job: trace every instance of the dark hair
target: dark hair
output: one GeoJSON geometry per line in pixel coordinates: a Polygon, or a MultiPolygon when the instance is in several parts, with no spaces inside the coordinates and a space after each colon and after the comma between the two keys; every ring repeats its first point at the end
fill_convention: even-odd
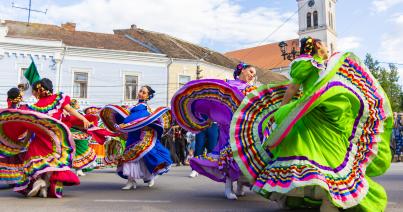
{"type": "Polygon", "coordinates": [[[47,78],[44,78],[40,80],[33,83],[32,88],[34,91],[39,92],[39,95],[42,96],[48,96],[52,94],[53,92],[53,84],[51,80],[47,78]]]}
{"type": "Polygon", "coordinates": [[[322,41],[319,39],[315,39],[311,37],[305,37],[300,40],[300,53],[301,55],[306,54],[313,56],[314,55],[318,52],[318,50],[316,46],[317,42],[318,43],[322,41]]]}
{"type": "Polygon", "coordinates": [[[14,87],[15,88],[10,88],[12,89],[8,90],[7,94],[7,98],[10,99],[14,99],[18,98],[21,94],[19,89],[14,87]]]}
{"type": "Polygon", "coordinates": [[[40,80],[42,85],[44,88],[52,93],[53,93],[53,84],[51,80],[47,78],[44,78],[40,80]]]}
{"type": "Polygon", "coordinates": [[[150,86],[146,85],[145,85],[141,87],[145,87],[148,91],[149,99],[150,100],[154,97],[155,91],[156,90],[153,90],[150,86]]]}
{"type": "Polygon", "coordinates": [[[242,62],[238,64],[234,70],[233,76],[235,80],[236,79],[238,78],[242,71],[242,70],[252,67],[254,67],[245,63],[242,62]]]}

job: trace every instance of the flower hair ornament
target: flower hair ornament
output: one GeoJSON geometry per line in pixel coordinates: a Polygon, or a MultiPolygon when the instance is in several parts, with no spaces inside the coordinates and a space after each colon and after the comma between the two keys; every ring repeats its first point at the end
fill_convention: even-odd
{"type": "Polygon", "coordinates": [[[239,76],[242,70],[246,68],[246,67],[249,65],[243,62],[240,62],[236,67],[234,70],[233,77],[234,75],[234,79],[237,79],[239,76]]]}
{"type": "Polygon", "coordinates": [[[44,97],[46,97],[51,95],[51,92],[43,87],[41,83],[38,83],[36,86],[36,90],[38,91],[39,95],[39,96],[44,97]]]}
{"type": "Polygon", "coordinates": [[[307,37],[306,40],[304,50],[303,50],[305,54],[307,54],[311,55],[313,51],[314,47],[314,39],[311,37],[307,37]]]}
{"type": "Polygon", "coordinates": [[[17,104],[23,101],[23,98],[21,94],[20,94],[15,98],[11,99],[11,98],[6,99],[13,104],[17,104]]]}

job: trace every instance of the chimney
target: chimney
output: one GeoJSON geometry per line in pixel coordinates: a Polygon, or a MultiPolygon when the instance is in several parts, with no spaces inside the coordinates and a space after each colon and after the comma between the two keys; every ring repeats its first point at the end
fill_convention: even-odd
{"type": "Polygon", "coordinates": [[[138,28],[137,27],[135,24],[132,24],[130,27],[130,29],[134,30],[138,28]]]}
{"type": "Polygon", "coordinates": [[[76,25],[76,23],[68,22],[64,24],[61,24],[61,26],[64,30],[71,31],[75,31],[76,25]]]}

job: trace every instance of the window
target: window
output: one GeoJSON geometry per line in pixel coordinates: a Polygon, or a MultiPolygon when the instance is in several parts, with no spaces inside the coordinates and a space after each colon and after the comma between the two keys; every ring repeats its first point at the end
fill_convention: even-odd
{"type": "Polygon", "coordinates": [[[309,11],[307,14],[307,28],[313,27],[312,26],[312,15],[309,11]]]}
{"type": "Polygon", "coordinates": [[[125,92],[125,100],[130,101],[130,100],[134,100],[137,98],[138,80],[138,76],[136,75],[125,75],[125,92]]]}
{"type": "Polygon", "coordinates": [[[314,24],[313,22],[314,26],[314,27],[318,27],[318,13],[319,12],[315,11],[313,13],[313,20],[314,24]]]}
{"type": "Polygon", "coordinates": [[[185,85],[185,84],[191,80],[191,77],[186,75],[179,75],[179,87],[181,87],[185,85]]]}
{"type": "Polygon", "coordinates": [[[330,44],[331,54],[335,53],[334,52],[334,48],[333,43],[330,44]]]}
{"type": "Polygon", "coordinates": [[[87,98],[88,80],[88,73],[86,72],[74,72],[74,76],[73,93],[73,98],[87,98]]]}
{"type": "Polygon", "coordinates": [[[333,17],[331,12],[329,12],[329,24],[330,28],[334,29],[333,28],[333,17]]]}

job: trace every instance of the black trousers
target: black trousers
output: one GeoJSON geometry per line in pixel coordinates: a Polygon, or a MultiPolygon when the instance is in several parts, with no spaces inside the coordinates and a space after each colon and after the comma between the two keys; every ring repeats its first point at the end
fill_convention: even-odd
{"type": "Polygon", "coordinates": [[[186,155],[186,139],[182,138],[180,138],[175,140],[176,153],[180,163],[184,164],[185,163],[186,155]]]}

